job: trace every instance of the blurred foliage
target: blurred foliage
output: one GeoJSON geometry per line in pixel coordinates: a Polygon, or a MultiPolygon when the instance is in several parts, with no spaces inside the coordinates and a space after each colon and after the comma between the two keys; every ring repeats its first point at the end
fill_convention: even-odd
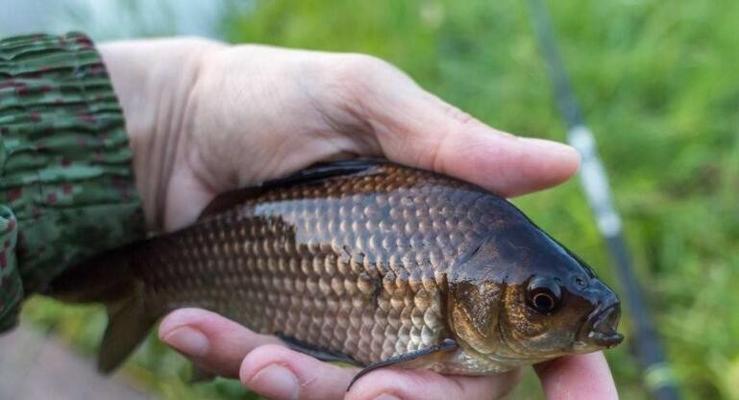
{"type": "MultiPolygon", "coordinates": [[[[610,176],[640,277],[678,380],[688,398],[739,399],[739,294],[739,90],[739,2],[731,0],[666,2],[653,0],[578,1],[549,1],[562,53],[610,176]]],[[[550,87],[531,30],[526,2],[507,0],[414,0],[412,1],[258,1],[231,14],[223,24],[227,40],[321,50],[363,52],[381,57],[404,69],[424,87],[497,128],[522,135],[564,139],[564,128],[552,102],[550,87]]],[[[618,289],[606,251],[576,181],[515,200],[534,220],[593,265],[600,275],[618,289]]],[[[189,387],[181,381],[188,371],[182,359],[151,339],[125,369],[137,382],[168,398],[250,398],[231,381],[189,387]]],[[[63,307],[48,301],[35,300],[26,307],[25,317],[60,333],[88,353],[93,353],[105,320],[100,313],[86,308],[63,307]]],[[[629,314],[622,323],[628,342],[607,353],[622,397],[630,399],[647,398],[639,372],[629,352],[629,314]]],[[[535,380],[530,374],[512,397],[540,397],[535,380]]]]}

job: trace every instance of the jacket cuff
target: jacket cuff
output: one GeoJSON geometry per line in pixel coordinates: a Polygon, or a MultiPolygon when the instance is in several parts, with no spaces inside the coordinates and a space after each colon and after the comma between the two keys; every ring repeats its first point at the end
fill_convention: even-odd
{"type": "Polygon", "coordinates": [[[1,316],[14,313],[21,299],[20,282],[26,295],[43,290],[53,278],[66,268],[92,255],[144,237],[145,233],[142,209],[135,188],[132,167],[132,154],[124,128],[123,116],[100,56],[89,38],[79,33],[70,33],[62,36],[32,35],[0,40],[0,204],[12,210],[7,221],[17,221],[17,242],[8,247],[16,264],[0,272],[0,332],[5,324],[1,316]]]}
{"type": "Polygon", "coordinates": [[[11,210],[6,207],[0,206],[0,332],[5,331],[15,325],[17,318],[17,309],[16,305],[23,295],[23,291],[15,257],[15,251],[17,236],[17,222],[11,210]]]}

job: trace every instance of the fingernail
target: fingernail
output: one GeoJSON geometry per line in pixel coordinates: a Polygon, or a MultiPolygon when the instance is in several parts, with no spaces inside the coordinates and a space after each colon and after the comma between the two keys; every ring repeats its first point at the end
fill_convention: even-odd
{"type": "Polygon", "coordinates": [[[401,399],[396,396],[391,394],[384,393],[374,398],[376,399],[373,400],[399,400],[401,399]]]}
{"type": "Polygon", "coordinates": [[[521,137],[520,140],[526,143],[526,145],[532,146],[544,151],[553,153],[557,153],[568,156],[577,156],[578,154],[576,150],[572,147],[566,144],[558,142],[542,139],[521,137]]]}
{"type": "Polygon", "coordinates": [[[201,332],[188,326],[182,326],[175,329],[163,337],[163,341],[180,352],[188,356],[199,357],[205,356],[208,352],[209,344],[208,338],[201,332]]]}
{"type": "Polygon", "coordinates": [[[254,374],[246,383],[248,386],[257,391],[262,395],[268,398],[281,399],[297,399],[299,394],[299,385],[297,377],[288,369],[277,364],[273,364],[263,368],[254,374]]]}

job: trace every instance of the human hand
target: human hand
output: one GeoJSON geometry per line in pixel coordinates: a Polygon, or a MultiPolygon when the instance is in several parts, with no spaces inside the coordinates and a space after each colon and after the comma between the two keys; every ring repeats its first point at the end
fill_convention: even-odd
{"type": "MultiPolygon", "coordinates": [[[[572,175],[579,165],[576,152],[565,145],[536,139],[519,138],[490,128],[420,88],[410,78],[388,64],[368,56],[301,51],[249,45],[230,46],[194,38],[113,43],[100,47],[122,105],[134,154],[134,168],[149,228],[170,231],[189,224],[217,193],[292,173],[317,161],[357,155],[381,155],[400,163],[439,172],[470,181],[507,197],[555,185],[572,175]]],[[[260,345],[277,342],[274,338],[255,334],[234,323],[204,311],[186,310],[169,315],[159,328],[162,339],[207,368],[225,376],[239,376],[253,391],[281,398],[276,391],[289,386],[290,379],[268,376],[262,367],[276,365],[293,372],[299,384],[299,398],[342,398],[352,370],[337,368],[283,348],[260,345]],[[183,346],[188,343],[195,346],[195,352],[183,346]]],[[[427,371],[386,370],[376,371],[356,383],[348,398],[371,398],[386,389],[405,398],[455,397],[484,398],[493,394],[502,395],[516,383],[517,372],[490,377],[447,377],[427,371]]],[[[572,397],[615,397],[615,388],[602,354],[561,359],[539,369],[545,389],[552,398],[565,394],[572,397]],[[592,379],[582,379],[584,369],[592,379]]]]}
{"type": "Polygon", "coordinates": [[[578,156],[572,148],[555,142],[516,137],[489,127],[420,88],[401,71],[382,61],[365,55],[322,53],[252,45],[230,46],[200,39],[168,39],[115,43],[99,46],[125,113],[126,127],[134,152],[134,168],[149,227],[168,231],[189,224],[217,193],[289,174],[317,161],[357,155],[381,155],[399,163],[440,172],[475,183],[503,196],[512,196],[555,185],[570,177],[578,167],[578,156]]]}
{"type": "MultiPolygon", "coordinates": [[[[447,376],[424,370],[378,369],[361,378],[346,392],[351,379],[359,370],[355,368],[340,367],[319,361],[309,356],[289,350],[276,337],[257,334],[237,323],[211,312],[197,309],[180,309],[167,316],[160,325],[159,334],[161,339],[191,359],[198,367],[225,377],[239,378],[244,386],[270,399],[345,399],[349,400],[370,399],[421,399],[425,400],[442,399],[499,399],[512,390],[520,379],[520,370],[483,377],[447,376]]],[[[565,357],[534,366],[548,399],[617,399],[618,395],[607,364],[602,352],[565,357]]]]}

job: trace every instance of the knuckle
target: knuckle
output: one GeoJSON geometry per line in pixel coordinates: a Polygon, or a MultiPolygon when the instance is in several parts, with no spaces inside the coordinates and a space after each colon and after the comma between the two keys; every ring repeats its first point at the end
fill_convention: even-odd
{"type": "Polygon", "coordinates": [[[348,69],[348,72],[353,74],[362,73],[369,75],[384,71],[389,68],[392,68],[390,64],[379,58],[370,55],[357,53],[351,53],[343,55],[344,60],[343,61],[344,67],[348,69]]]}
{"type": "Polygon", "coordinates": [[[458,123],[457,129],[461,129],[474,124],[478,121],[469,114],[452,105],[448,104],[444,104],[442,108],[445,115],[453,120],[458,123]]]}
{"type": "Polygon", "coordinates": [[[352,53],[341,55],[339,61],[335,64],[334,75],[337,82],[340,85],[352,95],[362,95],[374,89],[387,73],[395,69],[390,64],[376,57],[364,54],[358,54],[352,53]]]}

